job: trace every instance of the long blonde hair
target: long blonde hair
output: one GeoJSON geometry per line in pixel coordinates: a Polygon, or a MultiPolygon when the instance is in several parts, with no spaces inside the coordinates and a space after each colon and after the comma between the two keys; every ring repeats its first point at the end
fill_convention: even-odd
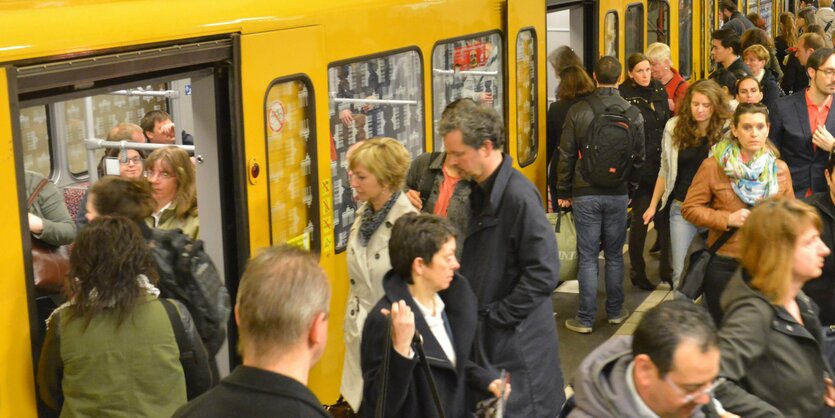
{"type": "Polygon", "coordinates": [[[800,235],[811,226],[821,231],[821,221],[817,212],[813,207],[794,198],[777,197],[762,201],[752,210],[740,232],[740,260],[742,265],[752,276],[751,286],[757,289],[775,304],[787,294],[792,277],[794,248],[800,235]]]}

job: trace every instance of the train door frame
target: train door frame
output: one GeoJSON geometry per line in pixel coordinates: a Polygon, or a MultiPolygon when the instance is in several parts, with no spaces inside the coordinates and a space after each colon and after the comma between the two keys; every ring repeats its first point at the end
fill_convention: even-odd
{"type": "MultiPolygon", "coordinates": [[[[204,229],[218,226],[222,237],[220,249],[212,252],[221,256],[222,273],[226,279],[227,286],[236,287],[240,271],[248,256],[249,250],[245,227],[248,218],[242,212],[246,189],[235,172],[241,172],[242,150],[239,130],[235,129],[240,102],[236,80],[237,69],[234,63],[234,40],[227,36],[208,39],[192,39],[153,45],[143,45],[100,51],[94,51],[81,57],[56,57],[8,64],[5,68],[8,77],[12,139],[15,167],[23,167],[23,146],[19,119],[14,117],[25,107],[98,94],[146,82],[162,82],[192,77],[202,78],[207,83],[203,86],[213,88],[214,127],[207,130],[216,133],[216,141],[209,153],[227,156],[219,161],[212,176],[201,182],[205,183],[217,177],[220,217],[215,225],[204,224],[204,229]]],[[[25,281],[29,318],[29,335],[34,371],[39,350],[34,299],[35,295],[30,249],[24,179],[24,170],[16,168],[17,199],[25,275],[25,281]]]]}

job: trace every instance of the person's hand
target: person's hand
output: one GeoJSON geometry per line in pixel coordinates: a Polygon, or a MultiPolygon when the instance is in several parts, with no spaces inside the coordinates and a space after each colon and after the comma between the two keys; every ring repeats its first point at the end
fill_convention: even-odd
{"type": "Polygon", "coordinates": [[[340,118],[342,122],[345,126],[351,126],[354,122],[353,115],[351,111],[352,110],[346,109],[340,112],[340,118]]]}
{"type": "Polygon", "coordinates": [[[28,218],[29,228],[30,232],[37,235],[43,232],[43,220],[39,217],[31,213],[28,213],[28,218]]]}
{"type": "Polygon", "coordinates": [[[736,211],[730,214],[728,220],[728,225],[731,227],[742,227],[750,212],[748,209],[743,208],[736,211]]]}
{"type": "Polygon", "coordinates": [[[725,411],[725,412],[720,414],[720,418],[739,418],[741,417],[737,415],[730,412],[725,411]]]}
{"type": "Polygon", "coordinates": [[[410,202],[419,212],[422,208],[423,204],[420,196],[420,192],[410,189],[406,192],[406,196],[410,202]]]}
{"type": "Polygon", "coordinates": [[[825,383],[825,387],[824,398],[826,405],[830,407],[835,407],[835,386],[833,386],[833,380],[828,377],[824,379],[825,383]]]}
{"type": "Polygon", "coordinates": [[[176,130],[174,122],[169,122],[160,126],[160,132],[168,138],[173,143],[176,137],[176,130]]]}
{"type": "MultiPolygon", "coordinates": [[[[488,385],[488,390],[494,397],[499,398],[501,394],[502,379],[495,379],[488,385]]],[[[508,381],[505,388],[504,399],[506,400],[510,396],[511,390],[511,386],[508,381]]]]}
{"type": "Polygon", "coordinates": [[[653,219],[656,214],[656,208],[654,207],[650,207],[643,213],[642,218],[644,225],[648,225],[653,219]]]}
{"type": "Polygon", "coordinates": [[[832,134],[828,132],[828,131],[823,125],[819,125],[813,134],[812,139],[813,144],[822,149],[828,152],[831,152],[835,143],[835,139],[832,134]]]}
{"type": "Polygon", "coordinates": [[[557,199],[558,205],[563,208],[570,208],[572,205],[571,199],[557,199]]]}
{"type": "Polygon", "coordinates": [[[494,100],[493,98],[493,94],[489,92],[481,92],[479,96],[479,101],[483,103],[490,104],[492,105],[494,100]]]}
{"type": "Polygon", "coordinates": [[[404,357],[410,358],[412,355],[411,346],[415,333],[415,321],[414,314],[409,306],[403,299],[392,304],[391,310],[383,309],[380,311],[385,315],[391,315],[392,331],[392,343],[396,351],[404,357]]]}
{"type": "MultiPolygon", "coordinates": [[[[373,109],[374,104],[366,103],[362,105],[362,111],[367,113],[368,112],[373,109]]],[[[365,97],[366,100],[377,100],[378,98],[376,94],[372,95],[370,95],[365,97]]]]}

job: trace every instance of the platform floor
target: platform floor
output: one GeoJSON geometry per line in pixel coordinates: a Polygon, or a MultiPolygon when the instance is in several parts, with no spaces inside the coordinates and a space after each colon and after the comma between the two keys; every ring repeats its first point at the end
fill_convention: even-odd
{"type": "MultiPolygon", "coordinates": [[[[559,338],[561,366],[566,385],[569,385],[577,368],[587,354],[615,334],[631,335],[644,312],[663,300],[673,297],[669,288],[665,283],[653,291],[646,291],[633,287],[628,277],[630,265],[629,258],[625,247],[624,251],[625,269],[624,286],[625,306],[632,314],[627,321],[619,325],[608,325],[605,312],[605,286],[603,282],[604,262],[600,259],[600,271],[597,302],[598,306],[597,317],[591,334],[579,334],[566,329],[564,325],[565,320],[574,316],[578,307],[578,295],[575,290],[577,281],[563,283],[554,294],[552,298],[559,338]]],[[[645,248],[645,258],[647,265],[647,275],[653,283],[658,283],[658,254],[648,254],[649,244],[645,248]]],[[[652,230],[648,232],[647,242],[653,244],[656,233],[652,230]]]]}

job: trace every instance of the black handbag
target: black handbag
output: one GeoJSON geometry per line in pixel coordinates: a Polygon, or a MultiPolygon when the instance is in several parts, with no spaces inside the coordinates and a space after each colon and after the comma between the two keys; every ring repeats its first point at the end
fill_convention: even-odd
{"type": "Polygon", "coordinates": [[[704,284],[708,266],[715,253],[736,233],[737,228],[732,228],[724,233],[715,243],[708,248],[705,239],[701,234],[697,234],[690,245],[679,285],[677,289],[677,293],[693,301],[703,294],[704,290],[704,284]]]}

